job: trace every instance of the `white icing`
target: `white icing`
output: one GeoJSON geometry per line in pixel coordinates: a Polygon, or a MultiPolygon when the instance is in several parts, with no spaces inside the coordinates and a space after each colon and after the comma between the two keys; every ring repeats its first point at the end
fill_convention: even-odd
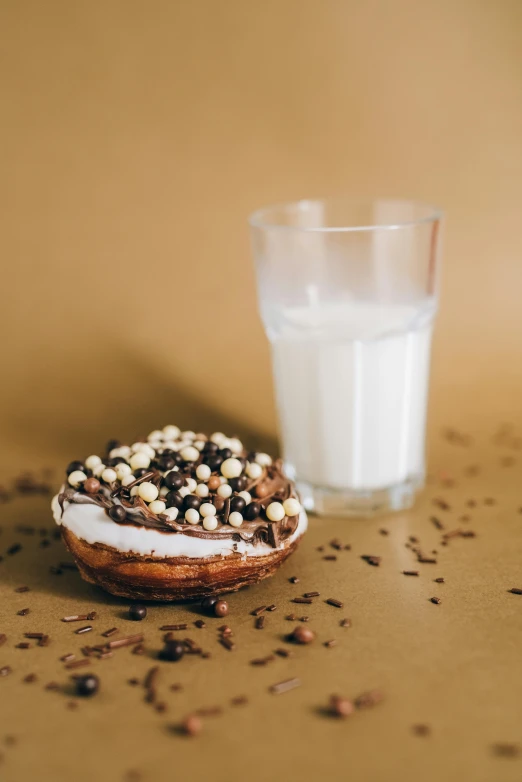
{"type": "Polygon", "coordinates": [[[52,501],[52,509],[56,523],[66,527],[79,538],[90,544],[101,543],[126,553],[131,552],[140,555],[152,555],[156,557],[185,557],[196,558],[216,556],[226,556],[236,552],[247,556],[264,556],[284,548],[305,532],[308,522],[304,508],[301,512],[297,529],[287,540],[276,549],[266,544],[262,543],[256,545],[243,541],[207,539],[192,537],[184,534],[166,533],[151,529],[129,525],[120,525],[111,520],[100,506],[93,504],[81,504],[64,502],[63,514],[56,494],[52,501]]]}

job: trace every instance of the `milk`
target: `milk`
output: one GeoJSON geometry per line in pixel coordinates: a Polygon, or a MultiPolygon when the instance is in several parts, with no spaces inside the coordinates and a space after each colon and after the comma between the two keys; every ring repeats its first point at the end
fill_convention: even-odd
{"type": "Polygon", "coordinates": [[[271,313],[267,327],[272,346],[276,396],[284,458],[288,473],[300,482],[325,489],[367,492],[389,488],[409,480],[420,485],[424,476],[424,445],[432,324],[435,306],[431,299],[420,305],[385,305],[369,302],[345,302],[309,308],[290,308],[271,313]]]}

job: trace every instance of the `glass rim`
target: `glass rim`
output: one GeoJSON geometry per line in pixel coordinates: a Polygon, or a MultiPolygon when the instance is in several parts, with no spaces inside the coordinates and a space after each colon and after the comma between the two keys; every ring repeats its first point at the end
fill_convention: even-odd
{"type": "Polygon", "coordinates": [[[251,227],[265,229],[304,233],[342,233],[381,230],[397,230],[440,221],[444,215],[444,211],[438,207],[415,200],[395,198],[375,198],[361,199],[337,197],[302,199],[294,201],[281,202],[262,207],[251,213],[248,218],[248,222],[251,227]],[[271,219],[267,216],[276,210],[301,208],[306,205],[319,204],[327,205],[336,203],[357,206],[369,205],[380,201],[383,202],[414,206],[426,210],[426,215],[417,219],[402,221],[353,225],[325,226],[302,226],[284,224],[271,219]]]}

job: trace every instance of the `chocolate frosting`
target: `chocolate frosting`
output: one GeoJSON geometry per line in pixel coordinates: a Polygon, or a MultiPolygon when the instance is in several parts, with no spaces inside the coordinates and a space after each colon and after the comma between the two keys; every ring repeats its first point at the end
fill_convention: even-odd
{"type": "MultiPolygon", "coordinates": [[[[231,539],[237,541],[242,540],[251,544],[264,543],[276,548],[294,533],[298,525],[299,516],[285,517],[276,523],[261,516],[252,521],[244,520],[240,528],[235,528],[226,523],[228,517],[230,502],[226,499],[223,510],[216,514],[219,524],[215,531],[207,531],[201,525],[191,526],[182,519],[172,521],[162,514],[154,515],[140,497],[130,497],[130,487],[113,489],[102,485],[97,493],[93,495],[67,486],[59,495],[58,499],[63,513],[65,502],[76,504],[93,504],[103,508],[108,512],[112,506],[121,505],[126,511],[126,517],[122,522],[116,521],[109,516],[112,523],[145,527],[167,534],[181,534],[197,538],[219,540],[231,539]]],[[[284,502],[287,498],[296,497],[292,482],[283,474],[281,459],[263,470],[263,475],[256,480],[251,480],[246,489],[264,509],[273,501],[284,502]]],[[[135,482],[137,484],[145,479],[158,484],[161,480],[161,472],[154,470],[135,482]]]]}

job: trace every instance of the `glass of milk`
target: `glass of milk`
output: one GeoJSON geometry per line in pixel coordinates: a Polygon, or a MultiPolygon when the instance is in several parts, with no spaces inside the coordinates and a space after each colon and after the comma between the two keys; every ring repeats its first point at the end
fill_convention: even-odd
{"type": "Polygon", "coordinates": [[[288,476],[296,480],[305,508],[322,514],[365,515],[410,507],[425,481],[425,433],[432,329],[437,308],[437,289],[441,212],[431,207],[407,201],[381,200],[359,203],[334,199],[301,201],[261,209],[250,216],[251,238],[256,265],[261,315],[272,350],[274,379],[282,452],[288,476]]]}

